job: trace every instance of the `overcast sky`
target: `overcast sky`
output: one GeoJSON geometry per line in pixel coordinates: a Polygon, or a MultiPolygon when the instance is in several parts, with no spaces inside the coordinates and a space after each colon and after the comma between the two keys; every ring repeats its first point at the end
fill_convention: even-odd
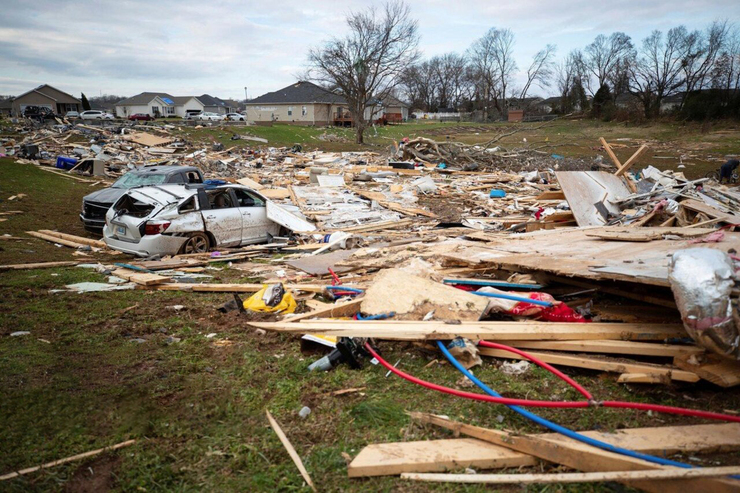
{"type": "MultiPolygon", "coordinates": [[[[0,94],[19,94],[45,82],[78,96],[81,91],[89,96],[107,94],[130,96],[143,91],[167,92],[175,96],[208,93],[219,97],[243,99],[245,85],[250,98],[287,86],[304,69],[307,49],[345,31],[345,14],[380,2],[352,0],[205,1],[185,0],[94,0],[0,0],[0,94]]],[[[740,0],[634,0],[601,2],[590,0],[410,0],[409,5],[420,26],[420,47],[426,56],[464,50],[491,27],[509,27],[516,35],[515,55],[520,69],[525,70],[533,53],[549,42],[558,45],[558,58],[591,42],[597,34],[624,31],[637,42],[654,29],[666,30],[681,23],[690,28],[702,28],[717,18],[740,23],[740,0]]],[[[547,94],[547,90],[535,89],[534,93],[547,94]]]]}

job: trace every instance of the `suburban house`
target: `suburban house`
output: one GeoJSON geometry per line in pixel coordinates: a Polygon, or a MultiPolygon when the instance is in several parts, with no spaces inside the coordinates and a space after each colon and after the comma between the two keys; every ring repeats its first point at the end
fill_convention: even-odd
{"type": "Polygon", "coordinates": [[[246,117],[248,121],[257,122],[280,122],[301,125],[331,125],[337,117],[344,118],[348,110],[345,99],[341,96],[326,90],[315,84],[305,81],[301,81],[274,92],[267,93],[246,103],[246,117]]]}
{"type": "Polygon", "coordinates": [[[160,117],[175,116],[175,105],[171,95],[164,93],[143,92],[135,96],[120,101],[115,105],[116,111],[116,116],[120,118],[126,118],[134,114],[147,114],[154,117],[160,117]]]}
{"type": "Polygon", "coordinates": [[[199,96],[173,96],[166,93],[144,92],[121,101],[115,104],[117,118],[126,118],[133,114],[147,114],[154,117],[167,117],[174,116],[184,118],[189,113],[202,111],[223,114],[231,112],[233,107],[224,101],[206,94],[199,96]]]}
{"type": "Polygon", "coordinates": [[[82,111],[82,105],[80,100],[69,94],[59,90],[47,84],[43,84],[33,89],[14,98],[12,102],[12,110],[14,115],[22,115],[27,106],[34,106],[45,107],[57,114],[63,115],[69,111],[82,111]]]}
{"type": "MultiPolygon", "coordinates": [[[[265,94],[246,103],[246,120],[258,123],[279,122],[300,125],[336,125],[347,126],[352,125],[352,116],[349,111],[348,105],[344,97],[307,81],[299,81],[277,91],[265,94]]],[[[384,116],[390,112],[391,116],[387,121],[402,121],[408,118],[408,106],[393,98],[388,98],[384,101],[373,100],[365,109],[364,116],[366,120],[382,120],[384,116]]]]}
{"type": "Polygon", "coordinates": [[[235,112],[238,108],[221,99],[207,94],[204,94],[196,98],[204,107],[203,111],[215,113],[223,115],[229,113],[235,112]]]}
{"type": "Polygon", "coordinates": [[[396,98],[392,96],[387,96],[383,101],[383,108],[385,120],[390,123],[395,123],[407,121],[409,116],[409,106],[396,98]]]}

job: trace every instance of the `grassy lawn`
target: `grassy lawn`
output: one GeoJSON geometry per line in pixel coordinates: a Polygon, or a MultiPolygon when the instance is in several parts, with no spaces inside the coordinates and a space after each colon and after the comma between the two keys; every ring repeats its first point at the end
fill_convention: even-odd
{"type": "MultiPolygon", "coordinates": [[[[507,408],[453,398],[414,387],[370,364],[358,371],[344,366],[327,373],[309,373],[305,368],[324,353],[302,350],[298,337],[270,333],[261,335],[246,326],[246,317],[216,311],[231,295],[143,291],[77,294],[49,292],[70,283],[85,281],[106,282],[104,276],[88,269],[72,268],[0,272],[0,438],[0,474],[91,450],[132,438],[139,440],[134,446],[0,483],[0,491],[201,491],[308,490],[263,414],[268,408],[283,427],[321,491],[488,491],[480,486],[459,487],[403,482],[397,478],[347,479],[345,454],[353,457],[369,443],[451,437],[446,432],[413,424],[405,411],[433,412],[482,426],[531,432],[542,431],[507,408]],[[363,392],[331,397],[328,392],[353,387],[367,387],[363,392]],[[305,405],[312,413],[303,420],[297,413],[305,405]],[[30,331],[30,335],[10,338],[11,331],[30,331]],[[185,311],[169,309],[184,304],[185,311]]],[[[23,237],[27,230],[54,229],[73,234],[84,234],[77,216],[82,196],[94,189],[88,185],[5,159],[0,160],[0,211],[23,210],[0,224],[0,233],[23,237]],[[23,200],[7,202],[8,196],[25,193],[23,200]]],[[[740,390],[721,391],[706,382],[665,386],[627,386],[616,383],[616,375],[566,369],[600,399],[626,400],[706,408],[716,411],[740,409],[740,390]]],[[[518,377],[504,375],[489,358],[475,375],[508,396],[533,399],[578,399],[576,392],[538,368],[518,377]]],[[[695,423],[691,419],[626,411],[602,410],[541,410],[540,414],[564,425],[582,430],[695,423]]],[[[440,355],[407,344],[380,342],[384,357],[412,375],[457,388],[460,375],[448,365],[428,364],[440,355]]],[[[0,241],[0,264],[57,260],[84,259],[44,241],[30,238],[19,241],[0,241]]],[[[249,133],[309,144],[326,129],[279,126],[248,128],[249,133]]],[[[402,136],[461,127],[466,125],[412,124],[380,129],[369,147],[381,146],[402,136]]],[[[562,128],[560,133],[596,135],[641,137],[640,130],[609,125],[591,130],[575,126],[562,128]]],[[[247,282],[240,270],[226,268],[213,272],[215,282],[247,282]]],[[[679,129],[653,129],[649,138],[684,141],[679,129]]],[[[220,130],[198,129],[199,134],[229,139],[230,135],[220,130]]],[[[485,136],[462,128],[458,137],[484,140],[485,136]]],[[[606,487],[582,486],[573,491],[601,491],[606,487]]],[[[717,461],[738,460],[740,454],[729,454],[717,461]]],[[[695,464],[715,465],[712,460],[697,458],[695,464]]]]}
{"type": "MultiPolygon", "coordinates": [[[[702,177],[708,172],[716,169],[726,160],[726,156],[740,154],[740,124],[733,122],[715,122],[711,124],[687,123],[669,121],[634,124],[585,120],[559,120],[544,125],[540,123],[511,124],[505,123],[490,124],[417,122],[369,128],[365,134],[365,145],[359,148],[382,153],[391,148],[394,142],[406,137],[424,136],[443,142],[448,140],[474,144],[484,143],[502,133],[518,129],[517,133],[494,144],[506,148],[522,148],[525,144],[534,148],[547,145],[542,156],[543,166],[553,166],[556,162],[548,158],[549,154],[559,154],[567,157],[593,159],[600,155],[609,160],[600,150],[599,137],[603,137],[612,144],[619,159],[624,163],[644,142],[651,149],[640,161],[638,167],[652,165],[658,168],[682,171],[691,179],[702,177]]],[[[353,129],[343,128],[308,127],[283,124],[268,126],[182,127],[177,132],[190,141],[205,144],[220,142],[226,147],[254,147],[260,144],[244,140],[230,140],[233,135],[245,134],[267,139],[270,146],[279,147],[301,144],[304,150],[345,151],[358,150],[353,129]]]]}

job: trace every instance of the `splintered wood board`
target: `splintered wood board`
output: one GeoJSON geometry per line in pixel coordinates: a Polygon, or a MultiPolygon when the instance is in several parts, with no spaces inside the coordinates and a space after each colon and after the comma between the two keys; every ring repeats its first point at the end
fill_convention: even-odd
{"type": "Polygon", "coordinates": [[[631,193],[621,178],[609,173],[601,171],[563,171],[555,173],[559,183],[579,226],[601,226],[607,223],[597,210],[594,204],[601,201],[608,211],[615,214],[619,214],[619,207],[611,203],[608,199],[615,200],[622,199],[631,193]]]}
{"type": "Polygon", "coordinates": [[[457,337],[466,337],[471,339],[510,340],[583,340],[587,339],[612,340],[660,341],[676,337],[687,337],[683,325],[669,324],[562,323],[544,322],[463,322],[455,324],[433,321],[359,321],[326,319],[305,321],[298,323],[274,322],[249,322],[250,326],[281,332],[357,337],[373,337],[381,339],[402,340],[453,339],[457,337]]]}
{"type": "MultiPolygon", "coordinates": [[[[450,439],[373,444],[362,449],[348,467],[348,477],[360,477],[394,475],[406,472],[436,472],[469,467],[488,469],[530,466],[539,461],[533,456],[473,438],[450,439]]],[[[618,430],[614,432],[585,431],[581,434],[616,446],[644,453],[668,456],[677,453],[706,453],[731,451],[740,449],[740,424],[728,423],[681,426],[641,428],[618,430]]],[[[535,435],[555,441],[568,439],[554,433],[535,435]]]]}
{"type": "Polygon", "coordinates": [[[654,343],[614,340],[583,340],[579,341],[508,341],[507,345],[522,349],[534,349],[577,352],[634,355],[645,356],[670,357],[704,353],[705,349],[697,346],[654,343]]]}
{"type": "Polygon", "coordinates": [[[722,387],[733,387],[740,384],[740,361],[734,361],[722,358],[713,354],[706,354],[700,364],[691,364],[689,355],[683,355],[677,356],[674,360],[674,364],[678,367],[688,371],[694,372],[702,378],[722,387]]]}
{"type": "MultiPolygon", "coordinates": [[[[649,242],[637,242],[626,245],[621,241],[610,241],[588,236],[609,228],[588,227],[548,230],[503,237],[499,235],[485,234],[478,236],[488,242],[465,242],[447,246],[438,246],[434,252],[435,256],[459,265],[482,267],[486,265],[518,272],[530,270],[547,272],[563,276],[599,280],[608,279],[669,287],[668,276],[668,264],[671,256],[674,252],[691,246],[688,239],[667,239],[649,242]]],[[[740,251],[740,233],[726,232],[722,242],[702,244],[702,247],[726,251],[731,248],[740,251]]],[[[665,234],[678,228],[649,228],[665,234]]],[[[704,233],[710,233],[715,230],[703,228],[704,233]]],[[[606,290],[612,286],[607,283],[602,283],[606,290]]]]}
{"type": "Polygon", "coordinates": [[[277,188],[271,189],[263,188],[259,190],[259,193],[266,197],[270,199],[281,199],[290,197],[290,191],[286,188],[277,188]]]}
{"type": "Polygon", "coordinates": [[[112,272],[112,275],[135,283],[144,286],[156,286],[167,282],[171,280],[169,277],[162,276],[157,274],[136,272],[128,269],[120,268],[112,272]]]}
{"type": "MultiPolygon", "coordinates": [[[[602,371],[622,373],[643,373],[667,376],[673,380],[691,382],[697,382],[700,378],[696,373],[667,366],[652,365],[644,363],[616,361],[592,357],[534,352],[528,351],[529,354],[549,364],[581,368],[602,371]]],[[[486,356],[510,359],[527,359],[522,356],[503,350],[487,348],[480,348],[480,354],[486,356]]]]}

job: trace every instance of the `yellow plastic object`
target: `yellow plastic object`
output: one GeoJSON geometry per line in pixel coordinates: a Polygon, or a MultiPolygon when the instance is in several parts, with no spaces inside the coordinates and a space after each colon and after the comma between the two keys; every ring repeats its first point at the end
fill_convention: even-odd
{"type": "Polygon", "coordinates": [[[264,285],[261,289],[249,298],[244,301],[243,305],[245,309],[260,312],[271,312],[294,313],[297,307],[297,304],[290,291],[285,291],[280,302],[273,306],[268,305],[265,300],[266,294],[268,289],[274,289],[274,286],[264,285]]]}

